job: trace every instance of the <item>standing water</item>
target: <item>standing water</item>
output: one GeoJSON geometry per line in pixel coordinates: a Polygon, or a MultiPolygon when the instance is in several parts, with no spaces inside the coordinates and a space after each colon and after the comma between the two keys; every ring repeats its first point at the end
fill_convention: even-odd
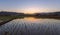
{"type": "Polygon", "coordinates": [[[24,17],[26,18],[19,19],[15,19],[1,26],[0,27],[0,35],[60,35],[60,20],[52,19],[46,19],[40,18],[28,17],[24,17]]]}

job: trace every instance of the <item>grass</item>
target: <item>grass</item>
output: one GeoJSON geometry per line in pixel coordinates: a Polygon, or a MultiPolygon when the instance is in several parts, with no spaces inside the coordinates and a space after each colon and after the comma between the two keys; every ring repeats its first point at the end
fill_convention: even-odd
{"type": "Polygon", "coordinates": [[[19,18],[23,18],[23,16],[0,16],[0,25],[2,25],[14,19],[19,18]]]}
{"type": "Polygon", "coordinates": [[[23,18],[23,16],[0,16],[0,20],[3,21],[4,21],[17,18],[23,18]]]}

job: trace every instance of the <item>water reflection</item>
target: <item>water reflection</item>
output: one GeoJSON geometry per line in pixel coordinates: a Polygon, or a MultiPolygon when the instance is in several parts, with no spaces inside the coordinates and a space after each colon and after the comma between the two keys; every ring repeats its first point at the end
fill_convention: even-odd
{"type": "Polygon", "coordinates": [[[16,19],[5,24],[1,26],[0,27],[0,35],[60,35],[60,20],[50,19],[46,19],[38,18],[30,17],[26,17],[22,19],[16,19]]]}
{"type": "MultiPolygon", "coordinates": [[[[30,17],[26,17],[23,19],[21,20],[24,21],[26,23],[38,23],[43,20],[41,18],[37,19],[39,18],[30,17]]],[[[19,21],[20,21],[20,20],[19,19],[19,21]]]]}

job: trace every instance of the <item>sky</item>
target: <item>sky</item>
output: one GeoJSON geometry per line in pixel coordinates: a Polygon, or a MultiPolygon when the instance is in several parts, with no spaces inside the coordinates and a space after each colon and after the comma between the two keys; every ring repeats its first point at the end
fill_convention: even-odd
{"type": "Polygon", "coordinates": [[[36,13],[47,12],[51,12],[60,11],[60,0],[0,0],[0,11],[8,11],[17,12],[21,13],[19,12],[28,13],[36,13]]]}

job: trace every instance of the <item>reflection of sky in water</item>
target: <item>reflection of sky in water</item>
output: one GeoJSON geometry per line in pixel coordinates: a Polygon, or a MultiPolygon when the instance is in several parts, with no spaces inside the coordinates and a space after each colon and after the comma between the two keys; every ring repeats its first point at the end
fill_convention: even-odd
{"type": "Polygon", "coordinates": [[[42,18],[38,19],[39,18],[35,19],[37,18],[27,17],[29,18],[20,19],[16,19],[5,24],[1,26],[0,27],[0,35],[8,34],[9,35],[30,35],[28,34],[33,35],[60,35],[60,20],[50,19],[40,19],[42,18]]]}
{"type": "Polygon", "coordinates": [[[25,23],[38,23],[42,24],[51,23],[49,24],[54,23],[60,23],[60,20],[53,19],[49,19],[37,18],[29,17],[27,17],[23,19],[15,19],[14,21],[25,23]]]}

